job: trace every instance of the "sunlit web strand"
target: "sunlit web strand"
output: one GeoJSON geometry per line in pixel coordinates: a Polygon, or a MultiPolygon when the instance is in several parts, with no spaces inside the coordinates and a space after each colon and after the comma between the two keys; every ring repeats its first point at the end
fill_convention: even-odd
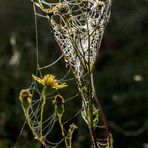
{"type": "Polygon", "coordinates": [[[81,113],[81,109],[78,111],[66,121],[63,123],[63,125],[66,124],[70,121],[75,117],[79,115],[81,113]]]}
{"type": "MultiPolygon", "coordinates": [[[[43,128],[43,132],[45,132],[47,136],[49,133],[53,128],[53,126],[57,120],[55,114],[51,119],[50,117],[50,121],[48,120],[49,121],[47,125],[43,128]]],[[[45,123],[44,122],[44,124],[45,124],[45,123]]]]}
{"type": "Polygon", "coordinates": [[[49,144],[49,148],[57,148],[64,140],[65,139],[61,139],[59,142],[55,142],[55,143],[50,141],[46,139],[44,140],[49,144]]]}
{"type": "Polygon", "coordinates": [[[63,55],[63,53],[59,58],[52,63],[46,66],[40,67],[37,69],[40,70],[45,69],[50,67],[54,65],[61,59],[62,59],[63,55]]]}

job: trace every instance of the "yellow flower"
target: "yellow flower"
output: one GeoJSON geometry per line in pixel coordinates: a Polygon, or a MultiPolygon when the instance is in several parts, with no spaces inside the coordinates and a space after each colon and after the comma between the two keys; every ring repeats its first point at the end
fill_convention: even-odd
{"type": "Polygon", "coordinates": [[[55,89],[59,89],[63,88],[67,86],[65,83],[59,84],[58,84],[57,80],[54,75],[50,74],[46,74],[48,75],[45,75],[42,79],[34,75],[32,75],[33,79],[44,86],[48,86],[55,89]]]}

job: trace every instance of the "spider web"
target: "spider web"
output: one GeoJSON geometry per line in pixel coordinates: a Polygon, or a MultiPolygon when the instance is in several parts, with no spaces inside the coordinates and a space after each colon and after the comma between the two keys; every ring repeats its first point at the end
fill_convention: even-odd
{"type": "MultiPolygon", "coordinates": [[[[51,66],[55,66],[63,57],[68,66],[69,65],[70,69],[63,77],[58,80],[58,82],[62,82],[76,81],[76,78],[81,84],[81,79],[83,79],[87,73],[84,69],[82,61],[85,63],[90,63],[94,64],[97,56],[98,51],[100,47],[101,42],[104,31],[106,25],[109,20],[111,3],[110,1],[86,0],[61,0],[57,1],[53,0],[47,1],[41,0],[40,2],[47,7],[45,13],[46,11],[47,17],[37,12],[35,5],[34,8],[35,19],[36,39],[36,48],[37,60],[36,62],[37,66],[36,75],[43,76],[42,69],[48,69],[50,70],[51,66]],[[52,28],[52,31],[55,38],[61,49],[62,53],[58,59],[51,63],[45,66],[39,67],[39,59],[38,36],[38,31],[37,16],[44,17],[48,19],[52,28]],[[70,73],[71,70],[75,74],[75,78],[67,78],[70,73]],[[55,16],[51,16],[51,10],[54,15],[55,16]]],[[[29,88],[32,92],[36,99],[34,99],[30,108],[29,109],[29,116],[31,120],[31,125],[36,133],[40,133],[40,121],[39,123],[42,100],[42,95],[39,87],[33,79],[32,83],[29,88]]],[[[55,148],[59,146],[63,142],[63,138],[59,139],[57,142],[53,142],[47,139],[48,135],[50,135],[55,127],[58,120],[56,113],[52,110],[47,118],[43,122],[43,135],[44,139],[51,148],[55,148]]],[[[70,122],[73,118],[77,116],[81,113],[83,106],[79,110],[65,121],[64,125],[70,122]]],[[[103,139],[96,139],[97,141],[98,147],[106,147],[106,143],[107,139],[105,138],[103,139]]],[[[76,94],[66,99],[65,98],[65,103],[69,102],[79,96],[79,91],[76,94]]],[[[58,92],[54,91],[49,94],[49,99],[53,98],[53,96],[58,92]]],[[[106,127],[101,126],[97,126],[98,129],[106,127]]],[[[39,137],[33,137],[36,139],[39,137]]]]}
{"type": "Polygon", "coordinates": [[[83,65],[81,61],[84,61],[84,63],[94,63],[96,59],[97,54],[100,47],[101,42],[104,31],[106,25],[109,20],[110,14],[110,10],[111,4],[110,0],[109,1],[87,0],[61,0],[57,2],[52,2],[41,0],[41,3],[48,6],[45,12],[46,12],[48,16],[48,18],[53,30],[54,36],[60,46],[65,58],[65,61],[72,67],[74,67],[74,73],[76,76],[76,78],[80,80],[84,73],[84,71],[82,65],[83,65]],[[51,16],[51,12],[53,13],[54,16],[51,16]]]}
{"type": "MultiPolygon", "coordinates": [[[[40,116],[42,101],[43,98],[41,89],[37,83],[32,79],[32,82],[28,89],[32,92],[33,97],[32,104],[29,108],[29,116],[31,124],[36,134],[40,132],[40,116]]],[[[44,119],[43,124],[43,136],[46,143],[48,144],[49,148],[57,148],[64,140],[62,137],[62,135],[55,143],[55,139],[53,143],[50,139],[50,136],[49,136],[53,131],[56,125],[57,123],[58,125],[58,118],[55,112],[54,111],[54,105],[53,108],[46,119],[44,119]],[[48,136],[49,140],[47,138],[48,136]]],[[[61,54],[59,58],[58,58],[53,62],[45,66],[40,67],[39,60],[39,52],[40,48],[39,50],[38,36],[38,26],[37,17],[45,17],[38,13],[35,7],[34,5],[35,22],[36,38],[36,63],[37,67],[35,76],[36,75],[43,77],[44,73],[43,70],[51,71],[50,70],[50,69],[52,66],[56,66],[57,63],[63,58],[63,54],[61,54]]],[[[69,78],[70,72],[70,70],[68,70],[66,74],[61,78],[57,81],[62,83],[64,82],[68,82],[75,81],[75,78],[69,78]]],[[[71,121],[74,117],[79,116],[80,112],[81,112],[81,108],[79,108],[76,112],[70,115],[66,121],[64,121],[63,125],[65,125],[71,122],[71,121]]],[[[76,94],[64,99],[65,105],[74,99],[79,96],[79,92],[76,92],[76,94]]],[[[27,121],[24,122],[24,123],[17,141],[15,144],[14,148],[16,148],[18,144],[20,138],[22,134],[25,127],[25,124],[27,124],[27,121]]],[[[50,92],[49,96],[48,97],[48,102],[50,99],[50,103],[54,98],[54,97],[57,93],[56,89],[55,91],[50,92]]],[[[38,137],[33,137],[36,139],[38,139],[38,137]]],[[[58,132],[59,132],[58,135],[60,134],[60,129],[58,132]]],[[[57,132],[58,131],[54,131],[55,132],[57,132]]]]}

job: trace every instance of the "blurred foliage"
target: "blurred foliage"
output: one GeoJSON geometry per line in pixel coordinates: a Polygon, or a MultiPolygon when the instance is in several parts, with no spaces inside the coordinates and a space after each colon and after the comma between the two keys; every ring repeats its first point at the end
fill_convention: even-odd
{"type": "MultiPolygon", "coordinates": [[[[148,1],[146,0],[119,0],[113,0],[111,20],[106,29],[104,36],[102,45],[96,65],[95,76],[95,81],[97,93],[100,99],[109,123],[110,129],[113,135],[115,148],[147,148],[148,138],[148,86],[148,28],[148,1]]],[[[28,127],[26,125],[23,129],[23,126],[25,119],[18,99],[19,91],[23,88],[28,87],[31,83],[31,75],[36,71],[36,53],[34,21],[34,15],[32,5],[30,1],[24,0],[20,1],[16,0],[12,2],[6,0],[4,1],[0,1],[0,13],[1,21],[0,26],[1,30],[0,39],[0,147],[3,148],[13,147],[18,139],[16,147],[27,148],[33,147],[37,148],[41,147],[33,138],[28,127]],[[18,136],[22,130],[21,137],[18,136]]],[[[39,52],[40,65],[45,65],[49,64],[60,56],[60,51],[49,33],[50,32],[47,20],[38,16],[39,52]]],[[[85,124],[79,119],[77,119],[80,124],[80,130],[75,134],[74,143],[74,147],[87,147],[89,135],[84,134],[86,130],[85,124]]],[[[62,60],[49,70],[60,78],[64,76],[66,70],[62,60]]],[[[78,99],[73,100],[73,104],[68,104],[66,117],[77,110],[79,109],[80,103],[78,99]]],[[[70,83],[69,86],[73,86],[68,91],[62,92],[68,96],[72,96],[76,91],[74,83],[70,83]]]]}

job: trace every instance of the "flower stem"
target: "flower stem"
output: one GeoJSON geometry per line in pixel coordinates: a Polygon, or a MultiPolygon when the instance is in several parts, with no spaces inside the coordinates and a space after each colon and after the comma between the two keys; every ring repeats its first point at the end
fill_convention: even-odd
{"type": "Polygon", "coordinates": [[[44,93],[44,89],[43,91],[43,100],[41,108],[40,121],[40,136],[42,139],[42,133],[43,135],[42,131],[42,127],[43,129],[42,125],[43,127],[43,114],[46,101],[46,95],[44,93]]]}
{"type": "Polygon", "coordinates": [[[32,127],[29,115],[29,110],[27,109],[26,111],[24,108],[24,113],[28,124],[34,136],[36,135],[33,128],[32,127]]]}
{"type": "Polygon", "coordinates": [[[64,128],[62,122],[62,116],[59,116],[59,122],[62,134],[63,138],[64,138],[65,146],[67,148],[72,148],[68,146],[67,139],[64,132],[64,128]]]}
{"type": "Polygon", "coordinates": [[[93,148],[97,148],[98,147],[96,141],[96,137],[94,131],[93,117],[93,104],[92,99],[90,99],[88,104],[88,108],[89,122],[89,129],[90,133],[93,146],[93,148]]]}

